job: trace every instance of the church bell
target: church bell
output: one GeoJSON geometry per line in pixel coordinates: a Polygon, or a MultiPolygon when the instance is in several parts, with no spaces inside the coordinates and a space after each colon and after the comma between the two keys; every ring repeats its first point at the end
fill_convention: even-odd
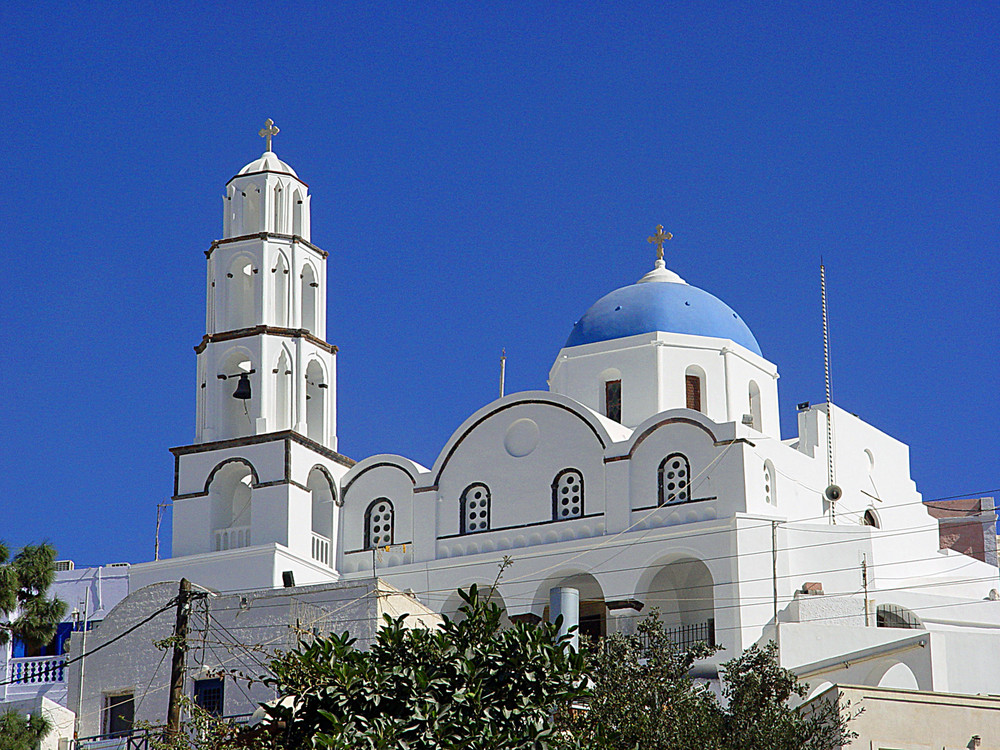
{"type": "Polygon", "coordinates": [[[240,374],[238,383],[233,395],[234,398],[246,400],[251,398],[251,386],[248,374],[240,374]]]}

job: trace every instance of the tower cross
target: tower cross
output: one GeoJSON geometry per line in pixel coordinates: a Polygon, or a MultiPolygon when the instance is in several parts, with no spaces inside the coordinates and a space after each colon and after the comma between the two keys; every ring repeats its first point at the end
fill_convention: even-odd
{"type": "Polygon", "coordinates": [[[668,232],[664,232],[663,225],[658,225],[656,229],[656,234],[647,238],[648,243],[657,245],[657,260],[663,260],[664,256],[663,251],[663,245],[665,241],[672,239],[672,234],[668,232]]]}
{"type": "Polygon", "coordinates": [[[265,122],[265,127],[259,131],[259,136],[266,139],[266,151],[269,152],[272,150],[272,137],[280,132],[279,128],[274,125],[273,121],[269,117],[265,122]]]}

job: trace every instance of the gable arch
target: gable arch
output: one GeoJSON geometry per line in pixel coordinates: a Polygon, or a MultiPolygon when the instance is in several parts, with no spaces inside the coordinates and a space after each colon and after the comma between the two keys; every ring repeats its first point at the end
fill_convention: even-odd
{"type": "Polygon", "coordinates": [[[211,471],[206,479],[204,487],[204,493],[208,494],[212,483],[217,473],[230,464],[236,463],[245,465],[249,469],[252,480],[251,488],[255,487],[260,484],[259,476],[255,467],[248,459],[240,457],[233,457],[224,460],[215,466],[211,471]]]}
{"type": "Polygon", "coordinates": [[[445,469],[461,445],[474,431],[488,420],[508,410],[527,405],[537,405],[562,410],[577,418],[593,436],[603,452],[615,441],[595,413],[576,402],[560,395],[541,391],[528,391],[511,395],[495,401],[480,409],[467,419],[452,435],[438,456],[432,468],[433,484],[437,486],[445,469]]]}
{"type": "Polygon", "coordinates": [[[309,473],[310,475],[314,472],[318,472],[322,474],[329,485],[334,504],[339,507],[343,506],[343,501],[342,494],[339,490],[337,481],[326,467],[320,464],[315,464],[310,469],[309,473]]]}

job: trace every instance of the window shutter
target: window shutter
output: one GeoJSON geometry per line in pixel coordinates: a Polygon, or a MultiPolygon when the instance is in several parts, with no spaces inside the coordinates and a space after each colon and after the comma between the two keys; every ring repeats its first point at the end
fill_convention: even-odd
{"type": "Polygon", "coordinates": [[[605,396],[606,416],[617,422],[621,422],[621,380],[614,380],[605,382],[605,396]]]}
{"type": "Polygon", "coordinates": [[[687,408],[699,411],[702,411],[701,402],[702,404],[701,393],[701,379],[695,375],[686,375],[686,402],[687,408]]]}

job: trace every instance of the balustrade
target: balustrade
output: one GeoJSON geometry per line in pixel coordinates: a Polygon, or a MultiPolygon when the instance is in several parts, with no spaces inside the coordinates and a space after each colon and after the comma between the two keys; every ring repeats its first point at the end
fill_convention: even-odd
{"type": "Polygon", "coordinates": [[[65,656],[47,656],[43,657],[17,657],[9,660],[9,680],[11,684],[16,685],[59,683],[65,681],[65,656]]]}
{"type": "Polygon", "coordinates": [[[330,566],[330,540],[321,535],[312,532],[312,555],[313,559],[325,565],[330,566]]]}
{"type": "Polygon", "coordinates": [[[251,527],[247,526],[241,527],[232,527],[215,530],[215,547],[216,551],[220,551],[251,546],[251,527]]]}

